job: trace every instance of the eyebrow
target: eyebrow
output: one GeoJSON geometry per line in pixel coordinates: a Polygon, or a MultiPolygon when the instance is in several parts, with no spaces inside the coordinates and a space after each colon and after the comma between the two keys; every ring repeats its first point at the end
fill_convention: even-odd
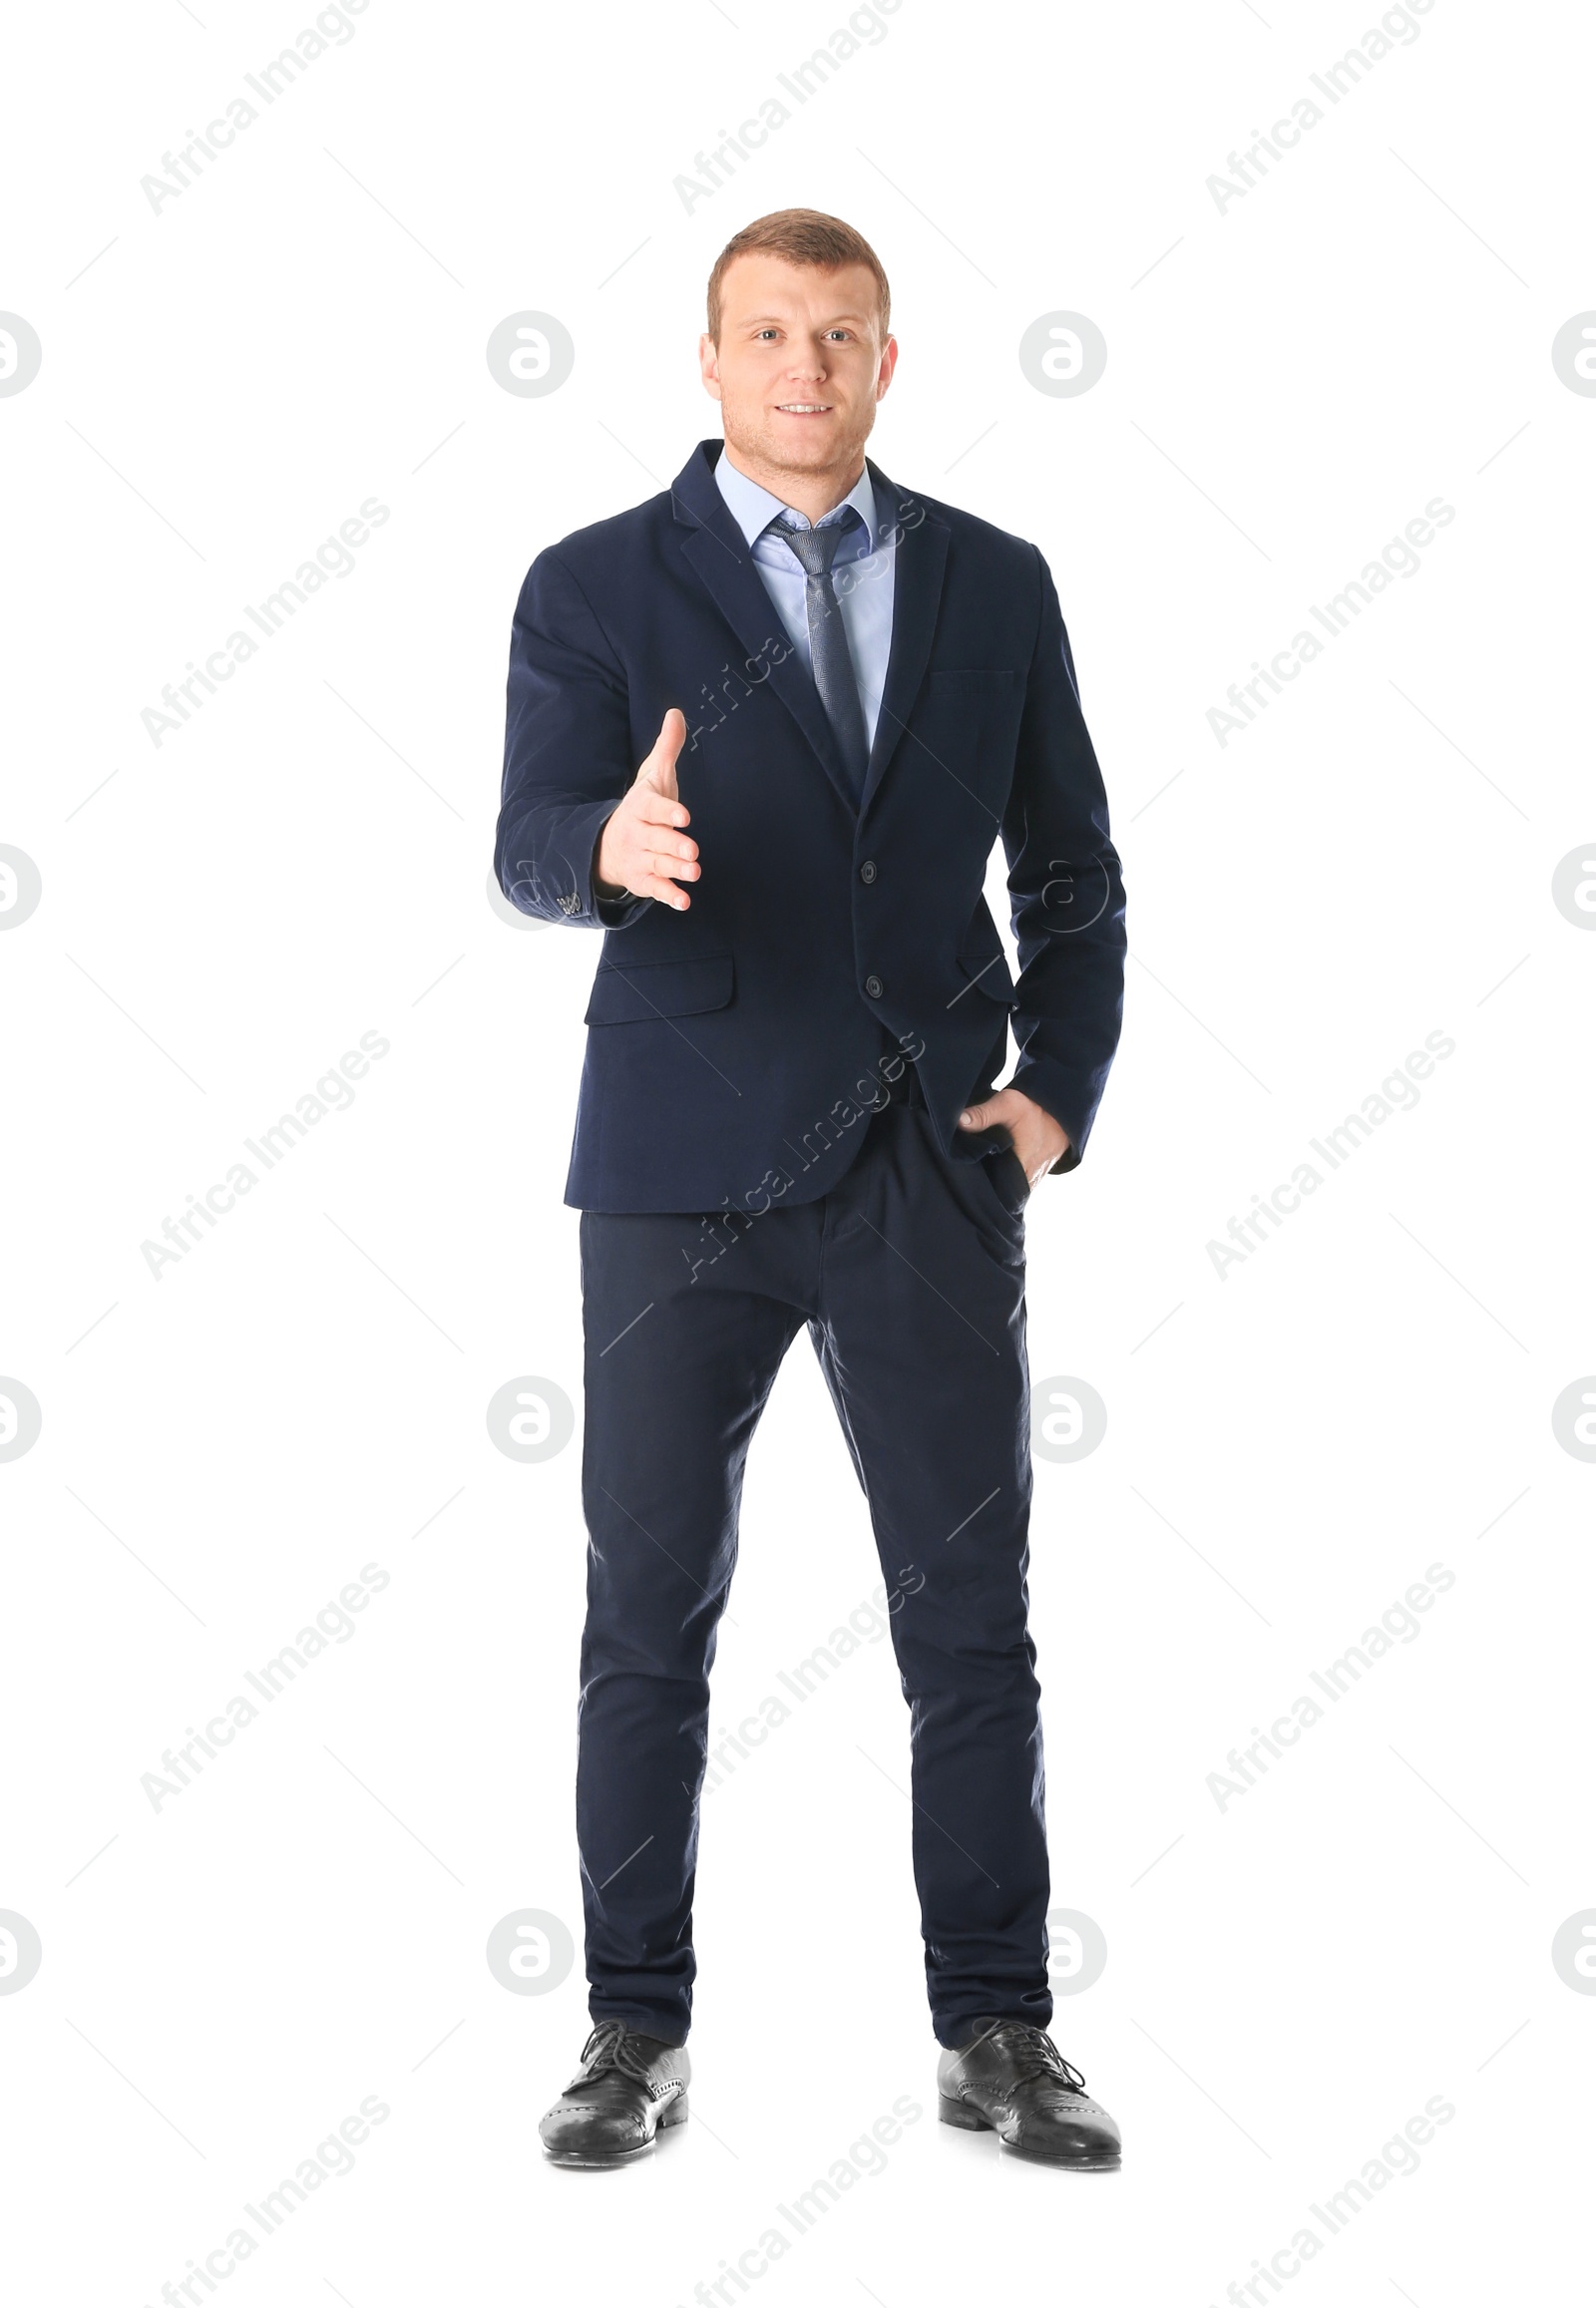
{"type": "MultiPolygon", "coordinates": [[[[751,316],[738,325],[747,326],[762,326],[786,323],[788,316],[777,314],[751,316]]],[[[865,319],[865,315],[853,313],[840,313],[823,321],[820,326],[831,327],[845,321],[859,323],[865,319]]]]}

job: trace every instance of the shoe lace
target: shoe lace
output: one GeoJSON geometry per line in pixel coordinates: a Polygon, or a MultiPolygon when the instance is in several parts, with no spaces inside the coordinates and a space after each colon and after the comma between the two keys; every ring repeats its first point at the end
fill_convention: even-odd
{"type": "Polygon", "coordinates": [[[582,2063],[589,2080],[610,2071],[616,2071],[644,2084],[649,2081],[647,2062],[632,2040],[624,2022],[606,2021],[596,2026],[583,2050],[582,2063]]]}
{"type": "Polygon", "coordinates": [[[1015,2021],[998,2021],[977,2039],[977,2043],[991,2042],[1016,2062],[1015,2083],[1051,2078],[1062,2083],[1071,2091],[1085,2091],[1085,2079],[1061,2054],[1047,2033],[1039,2027],[1015,2021]]]}

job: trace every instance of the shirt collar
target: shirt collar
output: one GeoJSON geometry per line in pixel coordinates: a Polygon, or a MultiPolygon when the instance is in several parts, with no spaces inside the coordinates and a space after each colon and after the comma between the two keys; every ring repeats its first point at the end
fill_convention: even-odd
{"type": "MultiPolygon", "coordinates": [[[[714,468],[715,481],[750,549],[773,520],[783,516],[801,527],[810,526],[806,518],[741,472],[731,462],[722,449],[714,468]]],[[[861,560],[876,552],[878,543],[877,518],[873,484],[867,467],[843,503],[856,509],[864,525],[867,542],[861,560]]],[[[830,522],[839,508],[823,519],[830,522]]]]}

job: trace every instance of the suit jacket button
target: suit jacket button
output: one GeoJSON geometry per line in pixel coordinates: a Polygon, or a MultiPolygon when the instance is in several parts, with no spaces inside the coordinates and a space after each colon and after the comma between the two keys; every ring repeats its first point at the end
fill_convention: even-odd
{"type": "Polygon", "coordinates": [[[869,997],[873,999],[879,999],[885,991],[883,982],[879,976],[872,974],[866,978],[864,989],[869,997]]]}
{"type": "Polygon", "coordinates": [[[878,870],[874,861],[867,860],[861,864],[859,871],[861,880],[868,885],[876,882],[878,870]]]}

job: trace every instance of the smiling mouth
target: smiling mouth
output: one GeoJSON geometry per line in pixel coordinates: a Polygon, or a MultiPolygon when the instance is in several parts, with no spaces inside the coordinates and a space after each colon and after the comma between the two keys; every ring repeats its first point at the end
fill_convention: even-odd
{"type": "Polygon", "coordinates": [[[803,402],[776,404],[779,413],[806,415],[830,413],[834,405],[803,402]]]}

